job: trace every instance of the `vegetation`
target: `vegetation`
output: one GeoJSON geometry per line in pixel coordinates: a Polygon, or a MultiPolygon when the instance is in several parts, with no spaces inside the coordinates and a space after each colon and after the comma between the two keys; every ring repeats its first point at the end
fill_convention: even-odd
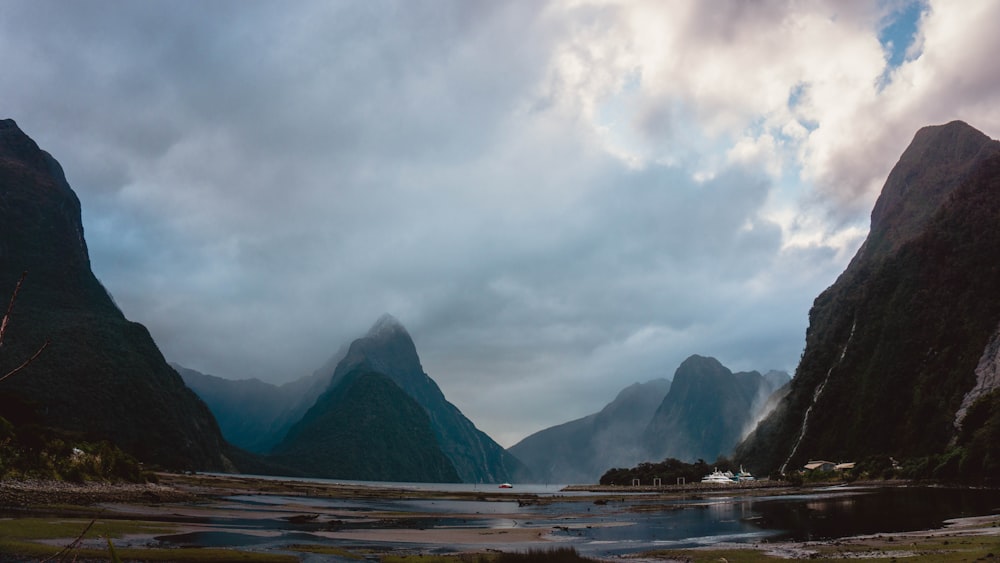
{"type": "MultiPolygon", "coordinates": [[[[975,561],[993,561],[1000,552],[1000,535],[975,535],[962,537],[916,536],[911,535],[898,539],[892,536],[877,535],[848,541],[831,542],[813,545],[803,545],[795,558],[813,561],[842,561],[851,559],[900,560],[915,563],[953,563],[975,561]]],[[[766,544],[756,546],[743,548],[680,550],[663,550],[642,554],[643,559],[654,559],[692,563],[717,563],[722,560],[731,563],[751,563],[789,561],[790,553],[769,553],[766,544]]]]}
{"type": "MultiPolygon", "coordinates": [[[[145,480],[141,466],[133,457],[106,441],[95,443],[82,441],[66,432],[39,424],[39,418],[32,408],[14,395],[0,393],[0,413],[6,413],[21,424],[16,425],[0,415],[0,478],[25,478],[67,480],[72,482],[120,480],[136,482],[145,480]]],[[[23,272],[16,285],[5,312],[0,321],[0,347],[4,343],[13,310],[27,272],[23,272]]],[[[28,368],[50,344],[47,339],[34,354],[0,376],[0,383],[28,368]]]]}
{"type": "Polygon", "coordinates": [[[95,442],[81,441],[60,430],[32,424],[15,427],[7,419],[0,417],[0,479],[41,479],[67,481],[80,483],[90,481],[112,481],[143,482],[156,478],[150,473],[145,471],[136,459],[107,441],[95,442]]]}
{"type": "Polygon", "coordinates": [[[1000,389],[979,398],[970,408],[955,443],[942,452],[899,460],[884,456],[870,456],[857,465],[856,472],[859,477],[869,479],[896,479],[929,480],[995,486],[1000,485],[1000,389]]]}
{"type": "Polygon", "coordinates": [[[348,374],[332,389],[320,397],[299,423],[291,428],[285,441],[279,445],[271,459],[275,463],[291,467],[305,475],[332,478],[394,481],[459,482],[458,474],[436,441],[427,412],[392,380],[364,364],[348,374]]]}
{"type": "Polygon", "coordinates": [[[542,549],[531,549],[525,552],[482,553],[474,554],[470,553],[451,555],[388,556],[382,558],[382,563],[524,563],[597,563],[597,560],[581,556],[575,549],[568,547],[548,550],[542,549]]]}
{"type": "Polygon", "coordinates": [[[975,169],[928,220],[922,234],[900,244],[892,254],[869,260],[862,253],[834,285],[818,297],[811,312],[806,347],[788,398],[737,450],[736,459],[756,473],[768,473],[781,467],[799,436],[804,415],[820,385],[826,384],[810,415],[808,430],[787,467],[799,467],[810,457],[851,460],[896,458],[900,463],[889,472],[870,463],[866,471],[901,477],[937,478],[976,484],[994,479],[1000,454],[995,397],[983,403],[966,420],[961,435],[955,435],[954,417],[966,392],[973,386],[975,368],[1000,320],[1000,300],[996,300],[996,288],[1000,286],[1000,270],[995,261],[1000,239],[1000,154],[994,154],[975,169]]]}
{"type": "MultiPolygon", "coordinates": [[[[42,407],[37,410],[44,418],[42,425],[83,433],[87,442],[108,440],[140,460],[173,469],[226,469],[221,453],[225,444],[209,411],[165,361],[145,327],[127,320],[92,272],[82,226],[80,202],[68,184],[57,162],[8,120],[0,132],[0,236],[4,253],[0,265],[0,296],[11,297],[24,270],[30,273],[9,316],[0,354],[0,376],[16,372],[0,382],[0,389],[42,407]],[[35,357],[34,361],[22,369],[25,360],[35,357]]],[[[17,425],[6,410],[0,416],[17,425]]]]}
{"type": "Polygon", "coordinates": [[[638,479],[642,485],[652,485],[654,479],[659,478],[664,485],[677,483],[681,478],[687,483],[700,482],[702,478],[716,469],[720,471],[734,471],[734,463],[724,457],[720,457],[711,465],[700,459],[693,463],[686,463],[678,459],[670,458],[658,463],[644,462],[633,468],[614,468],[607,471],[600,479],[600,485],[631,485],[634,479],[638,479]]]}

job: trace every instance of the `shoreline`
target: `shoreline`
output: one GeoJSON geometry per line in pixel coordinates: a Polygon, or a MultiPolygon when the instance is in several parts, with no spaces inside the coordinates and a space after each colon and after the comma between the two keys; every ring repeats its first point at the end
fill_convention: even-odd
{"type": "MultiPolygon", "coordinates": [[[[710,500],[715,497],[801,494],[842,488],[829,485],[798,487],[776,483],[752,487],[701,486],[649,488],[573,486],[562,490],[573,495],[474,491],[438,491],[394,486],[384,487],[353,483],[319,482],[234,475],[158,473],[156,484],[78,484],[36,481],[0,481],[0,522],[56,515],[83,520],[90,518],[170,530],[129,534],[115,540],[116,544],[141,554],[143,549],[158,545],[204,547],[199,541],[225,534],[243,534],[248,543],[228,548],[242,552],[303,553],[278,546],[283,532],[299,530],[330,548],[385,554],[403,555],[548,549],[572,545],[573,529],[625,525],[595,520],[590,513],[592,505],[638,499],[656,501],[710,500]],[[505,503],[505,511],[493,513],[455,513],[428,508],[449,501],[473,501],[477,503],[505,503]],[[556,502],[568,504],[558,514],[565,524],[554,525],[535,510],[556,502]],[[415,505],[411,512],[400,512],[392,507],[397,500],[415,505]]],[[[614,556],[624,558],[683,560],[695,554],[720,554],[753,550],[774,557],[847,557],[849,553],[890,553],[902,558],[901,546],[912,544],[917,552],[940,548],[941,537],[977,538],[1000,554],[1000,514],[948,520],[943,528],[849,537],[813,542],[718,543],[711,546],[614,556]]],[[[850,483],[851,489],[915,486],[908,482],[850,483]]],[[[106,549],[98,539],[81,544],[106,549]]]]}

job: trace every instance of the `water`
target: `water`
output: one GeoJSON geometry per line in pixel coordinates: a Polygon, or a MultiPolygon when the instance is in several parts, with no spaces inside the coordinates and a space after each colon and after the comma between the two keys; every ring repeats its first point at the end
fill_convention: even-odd
{"type": "MultiPolygon", "coordinates": [[[[304,542],[360,547],[358,543],[331,539],[323,535],[331,531],[412,529],[421,530],[456,528],[490,530],[521,528],[535,529],[557,541],[528,545],[477,546],[516,549],[570,545],[585,555],[606,556],[634,553],[654,549],[697,547],[727,542],[746,543],[832,539],[848,536],[939,528],[950,518],[1000,513],[1000,491],[920,487],[898,488],[864,488],[836,487],[792,495],[746,496],[735,490],[732,496],[709,496],[694,500],[658,499],[649,495],[619,493],[598,499],[567,496],[542,486],[543,503],[519,503],[516,497],[508,501],[433,499],[348,499],[258,495],[243,495],[227,498],[229,514],[254,514],[293,503],[297,510],[322,515],[313,521],[295,523],[282,519],[225,517],[214,520],[219,531],[157,537],[164,544],[243,547],[269,545],[273,547],[304,542]]],[[[395,546],[429,551],[469,549],[460,545],[400,545],[395,546]]],[[[540,487],[515,486],[513,490],[488,489],[492,493],[524,494],[540,487]]],[[[468,491],[471,486],[421,485],[436,490],[468,491]]],[[[376,486],[416,489],[422,486],[383,483],[376,486]]],[[[394,547],[391,542],[361,542],[367,546],[394,547]]]]}
{"type": "MultiPolygon", "coordinates": [[[[567,492],[562,490],[568,484],[517,484],[511,488],[500,488],[498,483],[427,483],[349,480],[339,479],[286,477],[282,476],[254,475],[242,475],[242,477],[280,482],[285,481],[333,485],[339,484],[387,489],[402,489],[414,491],[447,492],[467,493],[478,492],[516,496],[531,495],[586,496],[594,496],[591,492],[567,492]]],[[[232,477],[232,474],[208,472],[204,474],[222,477],[232,477]]]]}

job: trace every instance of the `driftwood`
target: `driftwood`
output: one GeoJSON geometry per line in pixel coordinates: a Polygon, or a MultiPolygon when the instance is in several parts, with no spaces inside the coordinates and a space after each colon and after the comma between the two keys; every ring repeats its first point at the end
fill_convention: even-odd
{"type": "MultiPolygon", "coordinates": [[[[0,321],[0,347],[2,347],[6,336],[9,324],[11,312],[12,312],[19,292],[27,274],[27,271],[23,272],[16,285],[5,313],[0,321]]],[[[46,340],[38,350],[30,357],[18,366],[0,377],[0,382],[21,371],[37,359],[49,344],[49,340],[46,340]]]]}

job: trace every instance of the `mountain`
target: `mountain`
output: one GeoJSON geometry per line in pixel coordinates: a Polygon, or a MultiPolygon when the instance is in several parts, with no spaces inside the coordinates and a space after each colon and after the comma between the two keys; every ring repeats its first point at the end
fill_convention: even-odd
{"type": "MultiPolygon", "coordinates": [[[[383,315],[365,336],[354,341],[336,367],[327,390],[305,416],[312,420],[327,420],[323,411],[340,404],[326,396],[338,393],[348,375],[362,368],[386,376],[419,405],[427,415],[437,444],[450,461],[462,482],[483,483],[512,481],[516,475],[524,475],[524,466],[513,456],[477,428],[452,404],[448,402],[438,386],[423,370],[413,341],[406,329],[391,315],[383,315]]],[[[276,452],[287,451],[289,444],[281,443],[275,448],[276,452]]],[[[409,475],[399,475],[392,479],[411,479],[409,475]]],[[[377,435],[367,435],[369,440],[376,441],[380,439],[377,435]]]]}
{"type": "Polygon", "coordinates": [[[367,363],[361,363],[342,377],[330,391],[324,394],[299,422],[295,424],[270,458],[277,463],[293,467],[307,475],[319,477],[364,480],[430,482],[456,482],[460,477],[436,440],[430,419],[422,407],[387,376],[377,373],[367,363]]]}
{"type": "Polygon", "coordinates": [[[6,373],[36,352],[47,339],[50,343],[28,368],[0,383],[0,392],[7,401],[30,405],[43,424],[79,433],[91,439],[107,439],[143,461],[177,469],[226,469],[229,465],[222,452],[226,446],[213,415],[167,363],[143,325],[127,320],[92,272],[81,219],[81,204],[66,180],[60,165],[9,120],[0,120],[0,296],[10,296],[23,272],[27,273],[11,316],[0,359],[0,373],[6,373]]]}
{"type": "MultiPolygon", "coordinates": [[[[844,273],[816,299],[809,314],[806,346],[796,375],[779,405],[738,448],[736,457],[756,473],[798,468],[809,458],[858,461],[877,456],[924,460],[932,473],[975,476],[989,457],[975,446],[989,447],[983,433],[1000,424],[997,412],[981,405],[999,405],[996,373],[1000,335],[1000,265],[1000,144],[963,122],[922,128],[891,171],[872,213],[870,234],[844,273]],[[972,423],[962,423],[961,413],[975,411],[972,423]]],[[[993,450],[993,459],[1000,459],[1000,452],[993,450]]]]}
{"type": "Polygon", "coordinates": [[[670,380],[658,379],[644,383],[636,383],[622,390],[614,400],[597,413],[536,432],[511,447],[509,451],[526,465],[539,481],[551,483],[595,483],[609,467],[631,466],[646,458],[639,439],[644,429],[670,387],[670,380]]]}
{"type": "Polygon", "coordinates": [[[253,453],[266,454],[283,439],[291,426],[300,420],[329,384],[333,368],[325,372],[321,370],[309,376],[278,386],[255,379],[232,380],[205,374],[176,364],[171,364],[187,384],[207,405],[217,420],[224,438],[232,444],[253,453]]]}
{"type": "Polygon", "coordinates": [[[734,373],[714,358],[692,355],[677,368],[669,391],[656,410],[644,431],[642,437],[648,459],[659,460],[670,458],[692,461],[698,459],[711,461],[722,455],[728,455],[743,436],[744,430],[755,415],[755,408],[760,408],[775,389],[772,385],[780,383],[779,371],[770,374],[768,380],[757,371],[734,373]]]}

